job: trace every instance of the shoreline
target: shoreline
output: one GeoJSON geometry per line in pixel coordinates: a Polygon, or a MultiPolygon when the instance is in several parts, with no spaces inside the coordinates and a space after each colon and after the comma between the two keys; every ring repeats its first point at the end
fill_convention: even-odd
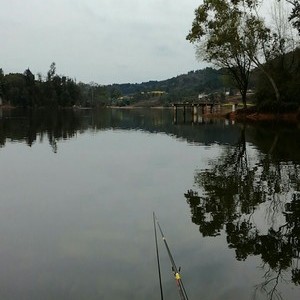
{"type": "MultiPolygon", "coordinates": [[[[239,109],[233,112],[225,109],[223,111],[215,113],[207,113],[202,116],[213,118],[222,118],[236,121],[241,122],[270,122],[279,121],[291,123],[300,123],[300,110],[296,112],[279,113],[272,113],[274,112],[266,113],[256,112],[252,110],[239,109]]],[[[115,109],[123,109],[127,110],[142,109],[169,110],[173,109],[173,106],[150,106],[146,107],[142,106],[135,106],[129,105],[131,106],[106,106],[102,108],[115,109]]],[[[0,109],[7,110],[12,110],[19,108],[9,105],[1,105],[0,109]]],[[[89,108],[65,107],[62,109],[87,110],[92,110],[97,108],[89,108]]],[[[48,107],[41,107],[44,108],[48,107]]]]}
{"type": "MultiPolygon", "coordinates": [[[[300,123],[300,112],[280,113],[282,114],[270,113],[264,113],[249,111],[244,111],[243,109],[239,109],[233,112],[230,110],[225,108],[223,112],[207,113],[203,114],[203,116],[214,119],[214,118],[218,119],[222,118],[236,121],[245,122],[245,121],[252,122],[264,122],[271,121],[269,122],[277,121],[281,121],[293,123],[300,123]]],[[[138,109],[167,109],[169,110],[174,108],[171,106],[167,107],[161,106],[153,106],[149,107],[137,106],[107,106],[107,108],[114,109],[124,109],[128,110],[133,109],[131,110],[138,109]]]]}
{"type": "Polygon", "coordinates": [[[292,123],[300,123],[300,112],[296,112],[282,113],[279,114],[275,113],[271,113],[249,112],[245,112],[241,110],[237,110],[237,111],[229,113],[226,116],[228,119],[238,121],[260,122],[269,122],[280,121],[292,123]]]}

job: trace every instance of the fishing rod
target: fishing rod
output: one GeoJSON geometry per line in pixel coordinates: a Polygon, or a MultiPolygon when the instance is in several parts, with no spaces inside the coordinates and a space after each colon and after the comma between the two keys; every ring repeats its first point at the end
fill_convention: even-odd
{"type": "Polygon", "coordinates": [[[157,234],[156,223],[155,218],[156,220],[155,214],[153,211],[153,219],[154,229],[155,237],[156,253],[157,260],[158,272],[159,280],[160,290],[161,300],[163,300],[164,299],[163,294],[162,282],[161,278],[161,274],[160,263],[158,247],[157,234]]]}
{"type": "Polygon", "coordinates": [[[176,265],[167,242],[157,218],[154,212],[153,213],[153,217],[155,236],[156,242],[156,246],[159,275],[160,284],[161,292],[161,299],[163,299],[163,297],[161,281],[160,267],[158,251],[157,242],[156,224],[157,224],[161,235],[163,240],[169,257],[176,282],[181,300],[188,300],[188,297],[181,278],[180,272],[180,268],[178,269],[176,265]]]}

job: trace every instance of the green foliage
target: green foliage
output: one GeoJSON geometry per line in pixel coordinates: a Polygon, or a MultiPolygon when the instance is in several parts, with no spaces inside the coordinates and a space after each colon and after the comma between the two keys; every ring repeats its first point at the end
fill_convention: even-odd
{"type": "Polygon", "coordinates": [[[23,74],[11,73],[12,74],[5,75],[3,81],[4,81],[3,94],[4,100],[8,99],[11,104],[19,105],[23,105],[25,103],[26,99],[26,82],[25,77],[23,74]]]}
{"type": "Polygon", "coordinates": [[[54,61],[50,66],[50,68],[47,74],[47,81],[51,81],[53,78],[55,74],[56,70],[56,65],[54,61]]]}
{"type": "Polygon", "coordinates": [[[105,86],[99,85],[93,82],[86,84],[81,82],[77,85],[80,90],[81,95],[81,99],[80,103],[77,103],[77,104],[88,107],[97,106],[102,106],[110,104],[109,95],[108,89],[105,86]]]}
{"type": "MultiPolygon", "coordinates": [[[[296,43],[292,34],[287,30],[282,7],[277,7],[279,14],[274,16],[274,25],[273,31],[265,25],[264,19],[258,16],[256,9],[262,1],[250,0],[205,0],[195,11],[195,18],[187,38],[190,42],[196,43],[198,57],[219,66],[224,67],[232,76],[241,94],[245,107],[246,105],[246,93],[250,82],[250,74],[254,74],[256,78],[256,93],[259,109],[274,111],[286,111],[296,109],[300,105],[299,96],[300,89],[299,84],[299,58],[298,50],[294,48],[296,43]],[[252,70],[255,65],[260,71],[252,70]]],[[[300,2],[296,0],[286,0],[294,6],[289,19],[299,31],[299,24],[300,2]]]]}
{"type": "Polygon", "coordinates": [[[95,84],[85,84],[81,83],[77,84],[74,80],[65,76],[56,75],[56,64],[52,62],[45,81],[43,81],[41,73],[37,75],[37,81],[29,68],[25,70],[23,74],[19,73],[15,73],[5,74],[0,68],[0,96],[3,96],[4,103],[8,103],[14,106],[29,107],[51,106],[52,107],[70,107],[75,105],[82,106],[95,106],[107,104],[108,95],[106,87],[95,84]]]}
{"type": "Polygon", "coordinates": [[[4,81],[4,73],[1,67],[0,69],[0,97],[4,96],[3,95],[4,81]]]}
{"type": "Polygon", "coordinates": [[[300,92],[300,49],[296,49],[295,51],[279,57],[269,62],[264,66],[274,79],[276,81],[281,98],[280,102],[274,100],[276,97],[271,85],[267,78],[265,76],[263,72],[257,70],[256,79],[256,96],[259,109],[266,111],[279,111],[283,112],[290,111],[295,111],[300,105],[300,100],[299,96],[300,92]]]}
{"type": "Polygon", "coordinates": [[[297,29],[299,34],[300,34],[300,4],[299,0],[285,0],[289,3],[293,5],[293,8],[289,17],[289,19],[292,23],[293,27],[297,29]]]}
{"type": "Polygon", "coordinates": [[[256,3],[256,1],[204,0],[202,4],[195,11],[195,18],[192,24],[192,28],[187,36],[187,40],[197,44],[197,53],[198,57],[228,70],[232,76],[241,94],[243,101],[245,107],[246,105],[246,97],[249,81],[250,71],[252,63],[251,57],[257,50],[257,46],[256,39],[253,39],[254,35],[250,31],[256,24],[255,20],[249,11],[256,3]]]}
{"type": "Polygon", "coordinates": [[[187,101],[194,101],[200,93],[209,94],[217,92],[221,93],[226,88],[232,88],[233,86],[230,80],[224,80],[228,73],[223,69],[218,70],[211,68],[206,68],[202,70],[191,71],[187,74],[183,74],[163,81],[151,81],[138,84],[116,84],[105,86],[97,84],[93,82],[87,84],[80,82],[77,84],[74,80],[67,77],[56,74],[56,68],[55,63],[52,63],[48,72],[45,81],[41,73],[37,74],[36,78],[28,68],[24,73],[8,74],[0,73],[0,91],[5,103],[9,103],[14,106],[33,107],[47,106],[56,107],[69,107],[74,105],[87,107],[102,106],[113,104],[122,105],[131,105],[141,101],[150,102],[156,100],[155,105],[160,105],[169,106],[172,102],[187,101]],[[163,92],[160,94],[154,93],[156,91],[163,92]]]}
{"type": "Polygon", "coordinates": [[[211,68],[205,68],[205,69],[193,71],[162,81],[151,81],[138,84],[137,83],[133,84],[128,83],[124,84],[115,84],[107,87],[111,96],[115,94],[114,90],[118,90],[119,95],[132,97],[130,104],[143,100],[150,100],[152,91],[161,91],[166,92],[157,99],[164,105],[175,102],[195,100],[200,93],[209,94],[218,91],[223,91],[225,87],[234,87],[229,81],[224,85],[223,78],[226,74],[225,70],[218,70],[211,68]]]}

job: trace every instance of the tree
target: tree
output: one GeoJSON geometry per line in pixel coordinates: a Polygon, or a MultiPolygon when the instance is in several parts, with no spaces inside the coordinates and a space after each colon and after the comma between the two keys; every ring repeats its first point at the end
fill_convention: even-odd
{"type": "Polygon", "coordinates": [[[27,104],[27,100],[25,96],[24,92],[26,89],[26,82],[25,77],[23,74],[15,73],[11,73],[6,75],[5,74],[4,83],[4,97],[6,101],[13,105],[20,106],[26,106],[27,104]]]}
{"type": "MultiPolygon", "coordinates": [[[[198,56],[217,65],[227,68],[233,77],[241,93],[244,106],[246,106],[246,94],[249,81],[249,75],[252,67],[257,67],[267,78],[273,89],[274,93],[272,97],[276,99],[277,105],[281,103],[282,99],[289,99],[287,95],[281,96],[287,92],[287,87],[282,84],[282,81],[287,82],[291,72],[295,67],[290,58],[286,59],[290,52],[295,52],[296,44],[293,31],[288,21],[288,17],[284,10],[283,5],[276,0],[277,4],[273,6],[272,23],[270,29],[266,24],[263,18],[259,16],[259,4],[263,1],[253,0],[204,0],[204,3],[196,11],[196,17],[194,21],[192,29],[187,37],[192,42],[198,42],[197,46],[198,56]]],[[[291,0],[286,1],[294,5],[293,14],[294,18],[299,18],[299,1],[291,0]]],[[[272,106],[275,102],[272,99],[272,106]]]]}
{"type": "Polygon", "coordinates": [[[244,107],[247,107],[246,98],[252,61],[248,54],[257,51],[255,43],[249,42],[249,28],[247,27],[249,18],[248,11],[254,5],[256,1],[252,1],[208,0],[204,0],[202,4],[195,11],[195,18],[187,38],[192,43],[197,43],[197,56],[220,67],[228,69],[234,80],[241,94],[244,107]]]}
{"type": "Polygon", "coordinates": [[[283,94],[286,93],[287,89],[282,87],[282,82],[288,81],[290,76],[291,70],[294,69],[294,65],[293,60],[286,58],[292,56],[288,53],[295,53],[296,45],[296,38],[293,31],[294,31],[288,20],[288,14],[282,2],[274,1],[272,8],[270,29],[267,27],[263,19],[259,17],[255,9],[253,11],[248,19],[247,24],[249,35],[249,40],[250,46],[246,48],[247,53],[255,66],[259,68],[269,81],[274,91],[277,104],[283,100],[283,94]],[[248,51],[252,48],[256,48],[256,51],[248,51]]]}
{"type": "Polygon", "coordinates": [[[280,51],[278,51],[283,41],[277,34],[272,34],[270,29],[266,27],[263,20],[259,17],[252,14],[247,20],[248,36],[247,46],[245,47],[245,51],[249,58],[251,62],[261,70],[265,75],[268,79],[274,89],[275,95],[277,102],[281,101],[280,100],[280,94],[276,83],[270,72],[268,72],[265,63],[271,62],[273,60],[278,57],[280,51]],[[255,49],[255,51],[252,50],[255,49]]]}
{"type": "MultiPolygon", "coordinates": [[[[0,97],[4,96],[3,95],[3,91],[4,79],[4,73],[2,68],[0,68],[0,97]]],[[[2,101],[2,97],[0,100],[0,105],[3,103],[1,103],[2,101]]]]}
{"type": "Polygon", "coordinates": [[[289,19],[292,23],[293,27],[297,29],[300,36],[300,1],[298,0],[285,0],[293,6],[291,13],[289,17],[289,19]]]}
{"type": "Polygon", "coordinates": [[[23,74],[25,77],[25,83],[26,83],[23,94],[26,101],[26,105],[33,106],[35,105],[36,90],[35,87],[35,77],[32,73],[29,68],[25,70],[23,74]]]}
{"type": "Polygon", "coordinates": [[[56,66],[55,62],[52,62],[50,66],[50,68],[48,72],[47,73],[47,80],[50,81],[52,80],[55,74],[56,70],[56,66]]]}

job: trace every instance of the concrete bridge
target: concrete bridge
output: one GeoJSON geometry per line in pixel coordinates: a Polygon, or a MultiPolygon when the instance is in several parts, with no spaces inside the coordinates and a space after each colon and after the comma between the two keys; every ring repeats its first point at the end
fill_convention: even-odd
{"type": "Polygon", "coordinates": [[[195,102],[189,103],[191,102],[187,102],[185,103],[175,103],[173,104],[174,110],[174,123],[177,123],[178,119],[178,113],[179,109],[183,110],[183,121],[186,122],[187,116],[187,114],[190,114],[193,123],[197,123],[200,115],[210,114],[215,112],[220,111],[221,107],[220,103],[214,102],[216,103],[210,102],[195,102]]]}

